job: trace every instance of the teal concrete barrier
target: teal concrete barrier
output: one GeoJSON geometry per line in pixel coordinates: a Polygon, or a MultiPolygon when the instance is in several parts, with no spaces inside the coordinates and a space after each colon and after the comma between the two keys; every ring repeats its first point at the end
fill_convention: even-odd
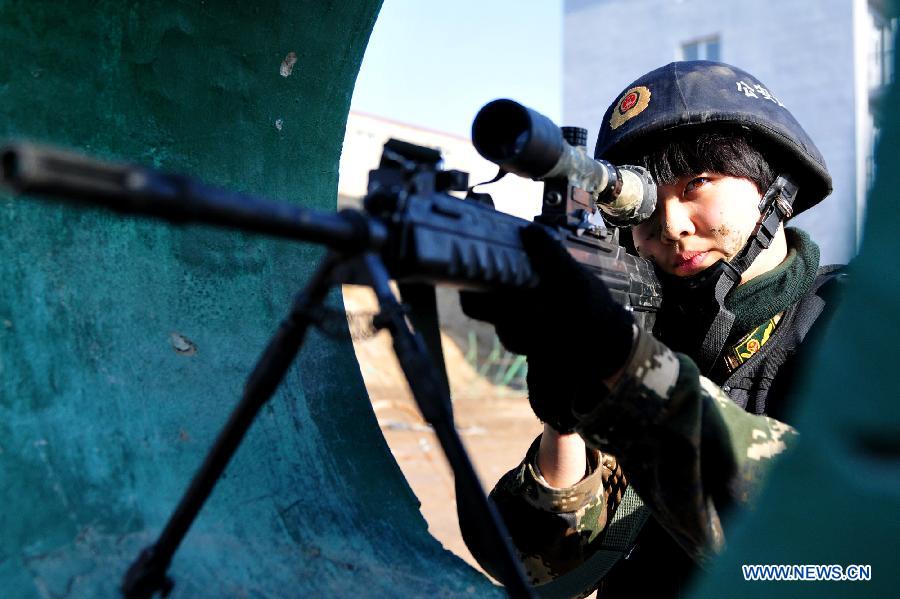
{"type": "MultiPolygon", "coordinates": [[[[159,223],[3,196],[0,200],[0,581],[3,597],[115,597],[122,574],[141,548],[154,540],[242,390],[243,380],[322,253],[319,248],[201,227],[176,228],[159,223]]],[[[327,210],[335,206],[338,160],[352,88],[380,1],[286,1],[242,2],[0,2],[0,132],[3,138],[29,137],[196,176],[209,182],[327,210]]],[[[430,538],[416,504],[377,427],[347,335],[335,340],[314,334],[271,403],[265,408],[177,554],[170,570],[178,597],[445,596],[498,594],[494,586],[430,538]]],[[[330,296],[330,305],[341,308],[339,295],[330,296]]]]}

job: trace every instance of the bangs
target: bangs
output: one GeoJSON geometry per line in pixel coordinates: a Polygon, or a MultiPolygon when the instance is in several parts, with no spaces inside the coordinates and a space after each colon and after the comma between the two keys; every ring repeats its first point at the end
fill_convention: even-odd
{"type": "Polygon", "coordinates": [[[632,151],[617,161],[643,166],[649,170],[658,185],[672,185],[678,178],[703,173],[712,173],[749,179],[755,183],[760,193],[764,193],[775,179],[775,171],[760,149],[758,144],[753,142],[747,130],[693,132],[690,128],[671,133],[649,145],[642,145],[643,155],[632,151]]]}

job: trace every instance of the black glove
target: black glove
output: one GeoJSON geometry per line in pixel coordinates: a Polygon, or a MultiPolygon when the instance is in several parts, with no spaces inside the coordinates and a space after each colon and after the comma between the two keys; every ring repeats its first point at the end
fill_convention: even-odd
{"type": "Polygon", "coordinates": [[[527,381],[531,406],[538,417],[561,433],[573,432],[576,422],[571,409],[577,398],[589,398],[603,392],[603,380],[622,368],[630,353],[633,337],[633,316],[613,301],[605,285],[582,266],[541,226],[533,225],[521,230],[522,243],[541,282],[534,289],[485,293],[463,292],[460,297],[463,310],[468,316],[494,324],[499,339],[509,351],[527,356],[529,366],[527,381]]]}

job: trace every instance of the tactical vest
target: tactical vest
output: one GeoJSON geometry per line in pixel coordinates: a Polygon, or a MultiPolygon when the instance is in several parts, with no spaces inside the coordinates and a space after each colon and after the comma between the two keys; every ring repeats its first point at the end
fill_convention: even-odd
{"type": "MultiPolygon", "coordinates": [[[[798,351],[808,336],[818,337],[825,328],[840,298],[841,281],[846,277],[841,265],[820,267],[810,290],[797,302],[785,310],[772,335],[753,356],[733,371],[721,385],[730,398],[747,411],[782,419],[788,395],[797,373],[805,370],[803,363],[810,355],[809,349],[817,344],[817,339],[809,339],[804,346],[805,351],[798,351]]],[[[633,528],[624,534],[631,541],[630,546],[619,549],[618,557],[624,555],[625,559],[606,558],[603,582],[598,596],[608,598],[645,596],[670,597],[683,595],[696,566],[687,554],[649,513],[648,507],[642,505],[629,507],[629,519],[633,528]]],[[[721,377],[713,377],[714,382],[719,382],[721,377]]]]}
{"type": "MultiPolygon", "coordinates": [[[[827,304],[834,304],[841,279],[846,277],[841,265],[820,267],[809,292],[793,305],[785,310],[771,337],[752,357],[732,372],[720,385],[727,395],[738,405],[747,411],[758,415],[765,414],[781,420],[785,410],[785,397],[794,381],[797,372],[804,370],[798,367],[798,350],[817,321],[823,329],[828,322],[819,322],[827,304]]],[[[834,306],[830,305],[826,319],[833,311],[834,306]]]]}

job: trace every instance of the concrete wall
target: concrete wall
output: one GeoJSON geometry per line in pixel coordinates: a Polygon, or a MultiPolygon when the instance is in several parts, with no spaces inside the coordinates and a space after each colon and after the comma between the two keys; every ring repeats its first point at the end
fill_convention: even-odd
{"type": "MultiPolygon", "coordinates": [[[[113,597],[130,562],[156,538],[240,395],[244,381],[298,291],[323,255],[321,248],[199,226],[181,227],[3,194],[0,198],[0,537],[0,593],[5,597],[113,597]]],[[[266,1],[254,4],[159,1],[143,3],[103,2],[0,2],[0,137],[33,137],[97,154],[186,173],[213,183],[324,210],[335,209],[338,159],[352,87],[380,2],[266,1]]],[[[429,537],[417,503],[379,432],[346,331],[332,338],[313,333],[270,403],[263,410],[171,563],[175,597],[383,596],[492,594],[493,585],[429,537]]],[[[340,313],[340,296],[334,292],[327,303],[340,313]]]]}

